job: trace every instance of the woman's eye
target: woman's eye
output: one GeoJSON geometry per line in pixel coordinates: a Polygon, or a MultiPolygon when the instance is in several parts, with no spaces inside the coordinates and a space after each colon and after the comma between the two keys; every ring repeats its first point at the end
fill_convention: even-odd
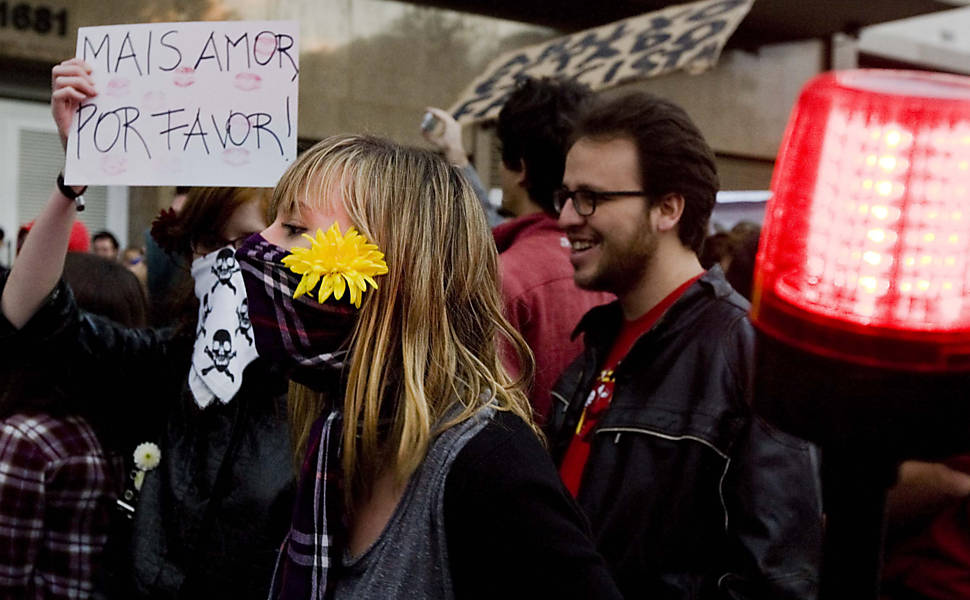
{"type": "Polygon", "coordinates": [[[306,228],[298,225],[288,224],[283,223],[282,226],[286,232],[289,237],[296,237],[301,234],[306,232],[306,228]]]}

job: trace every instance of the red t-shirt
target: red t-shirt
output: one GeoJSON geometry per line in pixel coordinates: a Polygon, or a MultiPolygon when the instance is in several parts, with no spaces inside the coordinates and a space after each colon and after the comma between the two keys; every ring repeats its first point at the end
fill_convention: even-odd
{"type": "Polygon", "coordinates": [[[645,314],[632,321],[626,321],[603,364],[600,372],[587,398],[575,432],[560,467],[560,475],[569,491],[576,498],[590,450],[591,433],[611,402],[615,380],[614,375],[615,370],[638,338],[652,327],[662,315],[701,275],[697,275],[681,285],[645,314]]]}

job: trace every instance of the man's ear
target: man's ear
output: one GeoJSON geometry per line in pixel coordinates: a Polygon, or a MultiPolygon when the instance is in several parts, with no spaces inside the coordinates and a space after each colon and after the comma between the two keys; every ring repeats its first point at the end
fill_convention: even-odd
{"type": "Polygon", "coordinates": [[[519,158],[519,169],[512,172],[515,173],[515,183],[521,188],[526,189],[528,185],[528,181],[526,165],[523,159],[519,158]]]}
{"type": "Polygon", "coordinates": [[[657,211],[657,223],[658,231],[669,231],[676,228],[683,213],[685,202],[683,195],[678,193],[668,193],[662,197],[654,206],[657,211]]]}

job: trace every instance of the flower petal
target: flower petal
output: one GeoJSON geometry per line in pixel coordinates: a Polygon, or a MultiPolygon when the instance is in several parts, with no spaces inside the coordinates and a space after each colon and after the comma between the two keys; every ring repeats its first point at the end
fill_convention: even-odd
{"type": "Polygon", "coordinates": [[[292,297],[296,299],[305,294],[308,293],[307,284],[308,275],[304,275],[301,279],[292,297]]]}
{"type": "Polygon", "coordinates": [[[340,300],[344,294],[346,287],[345,278],[338,274],[333,276],[334,278],[334,297],[336,300],[340,300]]]}
{"type": "Polygon", "coordinates": [[[318,293],[318,301],[321,303],[325,302],[328,297],[332,294],[334,287],[334,281],[333,283],[334,275],[323,275],[318,293]]]}
{"type": "Polygon", "coordinates": [[[303,279],[306,281],[306,289],[308,293],[312,293],[313,290],[316,286],[320,279],[320,274],[316,270],[312,270],[307,272],[303,279]]]}
{"type": "Polygon", "coordinates": [[[347,278],[348,286],[350,297],[350,302],[359,308],[361,300],[361,291],[360,287],[357,283],[356,280],[352,280],[348,275],[343,276],[347,278]]]}

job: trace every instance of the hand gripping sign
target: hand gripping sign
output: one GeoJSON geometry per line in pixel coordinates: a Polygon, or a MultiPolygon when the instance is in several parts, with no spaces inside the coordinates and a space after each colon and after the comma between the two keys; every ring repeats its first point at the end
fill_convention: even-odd
{"type": "Polygon", "coordinates": [[[90,63],[99,95],[80,104],[69,136],[64,180],[69,184],[232,186],[272,187],[296,155],[299,56],[295,21],[162,23],[90,27],[78,29],[77,56],[90,63]]]}

